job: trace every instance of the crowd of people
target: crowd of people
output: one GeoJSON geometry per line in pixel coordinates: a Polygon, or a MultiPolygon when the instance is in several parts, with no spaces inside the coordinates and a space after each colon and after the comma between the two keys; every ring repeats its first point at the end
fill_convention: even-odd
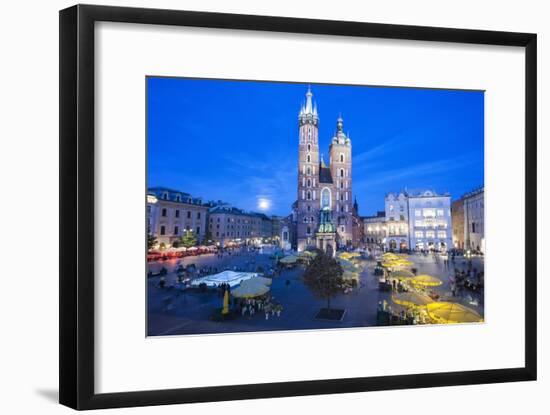
{"type": "Polygon", "coordinates": [[[378,302],[378,322],[382,325],[409,325],[426,324],[430,323],[429,317],[426,313],[421,311],[421,309],[414,307],[405,308],[401,307],[394,307],[385,300],[378,302]]]}
{"type": "Polygon", "coordinates": [[[282,304],[277,303],[272,300],[274,299],[267,296],[263,298],[234,299],[234,304],[236,308],[241,310],[242,317],[248,316],[252,317],[257,314],[261,314],[265,315],[265,320],[268,320],[270,316],[275,317],[280,317],[283,310],[282,304]]]}

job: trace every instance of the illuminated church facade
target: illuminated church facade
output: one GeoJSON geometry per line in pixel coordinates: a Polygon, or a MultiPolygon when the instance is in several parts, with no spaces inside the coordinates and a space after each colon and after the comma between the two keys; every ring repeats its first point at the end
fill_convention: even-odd
{"type": "Polygon", "coordinates": [[[358,206],[353,203],[352,190],[352,145],[349,136],[344,133],[342,116],[338,117],[336,124],[336,130],[330,144],[328,154],[328,164],[324,160],[319,148],[319,116],[312,92],[308,89],[305,102],[301,107],[298,118],[299,131],[297,200],[293,205],[293,216],[295,228],[295,239],[298,251],[316,247],[333,255],[337,249],[353,243],[354,234],[353,229],[353,218],[358,206]]]}

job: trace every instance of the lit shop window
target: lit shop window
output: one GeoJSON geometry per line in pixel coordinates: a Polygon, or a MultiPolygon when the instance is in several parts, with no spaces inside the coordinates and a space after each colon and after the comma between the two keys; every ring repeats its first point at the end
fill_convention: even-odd
{"type": "Polygon", "coordinates": [[[443,239],[447,238],[447,234],[446,231],[438,231],[437,236],[439,238],[443,239]]]}
{"type": "Polygon", "coordinates": [[[424,215],[424,217],[434,217],[435,215],[435,209],[433,209],[429,208],[431,209],[424,209],[423,213],[424,215]]]}
{"type": "Polygon", "coordinates": [[[444,216],[444,210],[442,209],[438,209],[437,212],[437,216],[444,216]]]}
{"type": "Polygon", "coordinates": [[[434,238],[435,236],[435,232],[433,231],[426,231],[426,238],[434,238]]]}
{"type": "Polygon", "coordinates": [[[421,231],[415,231],[415,238],[423,238],[423,232],[421,231]]]}

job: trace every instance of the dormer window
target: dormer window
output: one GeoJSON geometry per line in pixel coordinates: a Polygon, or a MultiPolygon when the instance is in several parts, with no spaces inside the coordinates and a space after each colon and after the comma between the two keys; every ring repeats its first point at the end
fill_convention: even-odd
{"type": "Polygon", "coordinates": [[[163,200],[168,200],[168,194],[167,192],[163,192],[162,197],[163,200]]]}
{"type": "Polygon", "coordinates": [[[175,200],[177,202],[181,202],[181,195],[177,194],[179,195],[176,195],[175,200]]]}

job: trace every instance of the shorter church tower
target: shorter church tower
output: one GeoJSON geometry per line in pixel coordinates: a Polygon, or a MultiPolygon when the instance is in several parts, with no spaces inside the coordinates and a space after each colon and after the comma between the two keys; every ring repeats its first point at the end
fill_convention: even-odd
{"type": "Polygon", "coordinates": [[[333,195],[333,219],[337,230],[339,246],[343,246],[352,242],[353,238],[352,225],[353,208],[352,189],[352,148],[350,138],[344,133],[343,126],[343,120],[340,115],[337,121],[336,131],[329,149],[330,159],[330,168],[334,186],[333,195]]]}

